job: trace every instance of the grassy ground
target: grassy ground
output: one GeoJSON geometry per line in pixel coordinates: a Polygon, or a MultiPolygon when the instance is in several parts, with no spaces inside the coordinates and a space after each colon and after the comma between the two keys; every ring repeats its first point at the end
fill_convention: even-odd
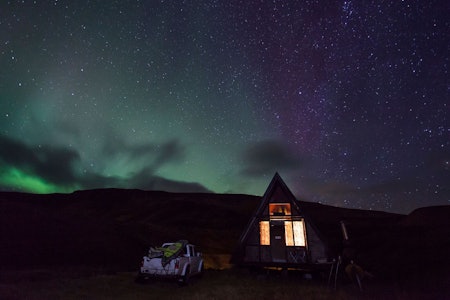
{"type": "Polygon", "coordinates": [[[72,271],[58,270],[10,271],[0,273],[0,299],[234,299],[378,299],[445,299],[450,296],[443,291],[423,290],[417,289],[413,291],[393,285],[370,283],[366,284],[366,290],[362,293],[352,284],[340,284],[337,290],[327,288],[326,281],[313,281],[304,279],[297,275],[286,277],[279,273],[274,273],[267,275],[257,275],[238,270],[206,271],[203,277],[192,279],[188,286],[180,286],[174,281],[153,281],[143,284],[138,284],[134,281],[136,273],[132,272],[108,272],[104,270],[86,269],[70,270],[72,271]]]}

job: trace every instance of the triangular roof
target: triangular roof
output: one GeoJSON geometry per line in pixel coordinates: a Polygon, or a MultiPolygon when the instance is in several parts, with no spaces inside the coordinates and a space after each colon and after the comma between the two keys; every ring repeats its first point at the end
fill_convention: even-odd
{"type": "Polygon", "coordinates": [[[294,195],[283,180],[278,172],[276,172],[272,179],[263,196],[261,202],[250,220],[250,221],[241,236],[239,240],[239,244],[243,244],[247,238],[248,234],[249,234],[253,224],[258,221],[258,220],[262,215],[265,207],[269,204],[270,198],[275,190],[275,186],[280,186],[285,193],[289,199],[288,199],[294,206],[298,211],[300,211],[296,202],[294,195]]]}
{"type": "Polygon", "coordinates": [[[275,191],[279,188],[284,195],[283,202],[289,202],[293,208],[293,210],[297,211],[301,216],[315,231],[326,248],[330,249],[314,223],[310,219],[306,212],[299,206],[299,202],[288,187],[281,177],[277,171],[271,181],[263,196],[259,205],[255,211],[246,227],[241,236],[239,240],[238,248],[242,247],[246,242],[255,224],[262,218],[266,208],[269,204],[275,191]]]}
{"type": "Polygon", "coordinates": [[[249,233],[252,226],[262,215],[264,210],[268,205],[270,201],[271,197],[275,191],[276,187],[279,186],[286,197],[285,199],[289,201],[293,205],[295,210],[301,212],[300,208],[299,208],[297,200],[286,184],[281,177],[277,171],[271,181],[263,196],[261,201],[259,205],[246,228],[246,229],[241,236],[239,240],[241,244],[245,241],[249,233]]]}

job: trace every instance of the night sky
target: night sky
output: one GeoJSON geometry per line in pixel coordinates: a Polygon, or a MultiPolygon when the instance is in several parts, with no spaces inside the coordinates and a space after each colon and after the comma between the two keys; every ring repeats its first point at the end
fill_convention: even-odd
{"type": "Polygon", "coordinates": [[[76,190],[110,187],[187,192],[239,193],[262,195],[277,170],[294,194],[300,199],[339,206],[407,213],[418,207],[450,204],[450,1],[233,1],[63,1],[0,1],[0,190],[40,193],[69,192],[76,190]]]}

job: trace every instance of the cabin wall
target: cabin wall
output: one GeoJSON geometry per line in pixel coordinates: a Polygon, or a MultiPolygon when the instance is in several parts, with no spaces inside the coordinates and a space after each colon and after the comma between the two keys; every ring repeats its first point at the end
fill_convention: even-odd
{"type": "Polygon", "coordinates": [[[269,202],[272,203],[277,203],[277,202],[281,203],[286,202],[290,202],[287,198],[286,200],[286,196],[284,192],[279,185],[274,190],[270,198],[269,202]]]}
{"type": "MultiPolygon", "coordinates": [[[[326,258],[326,248],[314,227],[305,219],[302,211],[294,197],[282,182],[281,178],[275,177],[273,180],[279,180],[278,184],[272,182],[269,189],[264,196],[263,202],[257,210],[256,215],[257,217],[245,235],[245,240],[241,246],[242,252],[242,262],[250,264],[273,265],[275,264],[279,266],[285,264],[290,266],[314,263],[319,259],[326,258]],[[287,222],[294,222],[304,220],[306,240],[306,248],[302,242],[297,242],[297,247],[290,239],[290,229],[282,226],[287,222]],[[270,245],[260,245],[260,221],[270,221],[270,245]],[[287,242],[282,232],[286,233],[287,230],[289,239],[287,242]],[[290,204],[290,208],[281,204],[290,204]],[[272,215],[269,214],[272,209],[272,215]]],[[[299,233],[298,228],[293,226],[291,231],[299,233]]],[[[264,240],[268,242],[266,238],[264,240]]]]}
{"type": "Polygon", "coordinates": [[[247,244],[252,245],[259,245],[260,241],[259,228],[259,222],[255,222],[252,226],[250,230],[249,235],[247,240],[247,244]]]}
{"type": "Polygon", "coordinates": [[[259,229],[259,223],[255,222],[250,229],[248,236],[247,242],[246,242],[243,261],[246,262],[259,262],[260,260],[260,247],[259,242],[260,244],[259,229]]]}
{"type": "MultiPolygon", "coordinates": [[[[291,264],[294,263],[315,263],[319,259],[327,258],[325,246],[314,228],[310,223],[305,221],[307,245],[308,248],[302,247],[297,247],[287,246],[283,247],[286,254],[286,262],[291,264]]],[[[259,225],[259,220],[253,224],[248,236],[246,243],[244,246],[244,253],[243,262],[252,263],[258,263],[271,262],[273,261],[272,254],[272,246],[260,246],[259,225]]]]}
{"type": "Polygon", "coordinates": [[[260,249],[261,258],[261,262],[266,262],[264,263],[272,262],[272,259],[271,250],[270,246],[261,246],[260,249]]]}
{"type": "MultiPolygon", "coordinates": [[[[269,194],[269,204],[272,203],[287,203],[291,204],[291,215],[294,216],[300,216],[301,212],[296,209],[297,208],[291,201],[296,199],[292,199],[288,198],[282,188],[279,186],[274,189],[274,190],[270,196],[269,194]]],[[[263,216],[265,217],[269,217],[269,208],[267,205],[264,210],[264,212],[263,216]]]]}
{"type": "Polygon", "coordinates": [[[324,245],[313,226],[307,222],[305,225],[306,225],[307,240],[309,253],[310,255],[310,260],[313,264],[314,263],[319,259],[327,258],[325,245],[324,245]]]}
{"type": "Polygon", "coordinates": [[[246,245],[245,248],[244,256],[243,261],[248,263],[251,262],[260,262],[260,246],[256,246],[246,245]]]}
{"type": "Polygon", "coordinates": [[[287,253],[287,262],[291,264],[298,264],[307,263],[308,259],[305,247],[286,247],[287,253]]]}

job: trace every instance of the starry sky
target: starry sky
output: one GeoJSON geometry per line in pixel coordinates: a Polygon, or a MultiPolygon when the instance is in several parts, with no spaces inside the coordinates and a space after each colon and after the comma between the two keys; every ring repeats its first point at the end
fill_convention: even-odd
{"type": "Polygon", "coordinates": [[[450,76],[450,5],[448,1],[256,1],[252,0],[206,1],[163,1],[125,0],[121,1],[26,0],[0,2],[0,190],[39,193],[69,193],[75,190],[111,187],[188,192],[240,193],[262,195],[277,170],[297,198],[337,206],[407,213],[418,207],[450,204],[450,76]]]}

